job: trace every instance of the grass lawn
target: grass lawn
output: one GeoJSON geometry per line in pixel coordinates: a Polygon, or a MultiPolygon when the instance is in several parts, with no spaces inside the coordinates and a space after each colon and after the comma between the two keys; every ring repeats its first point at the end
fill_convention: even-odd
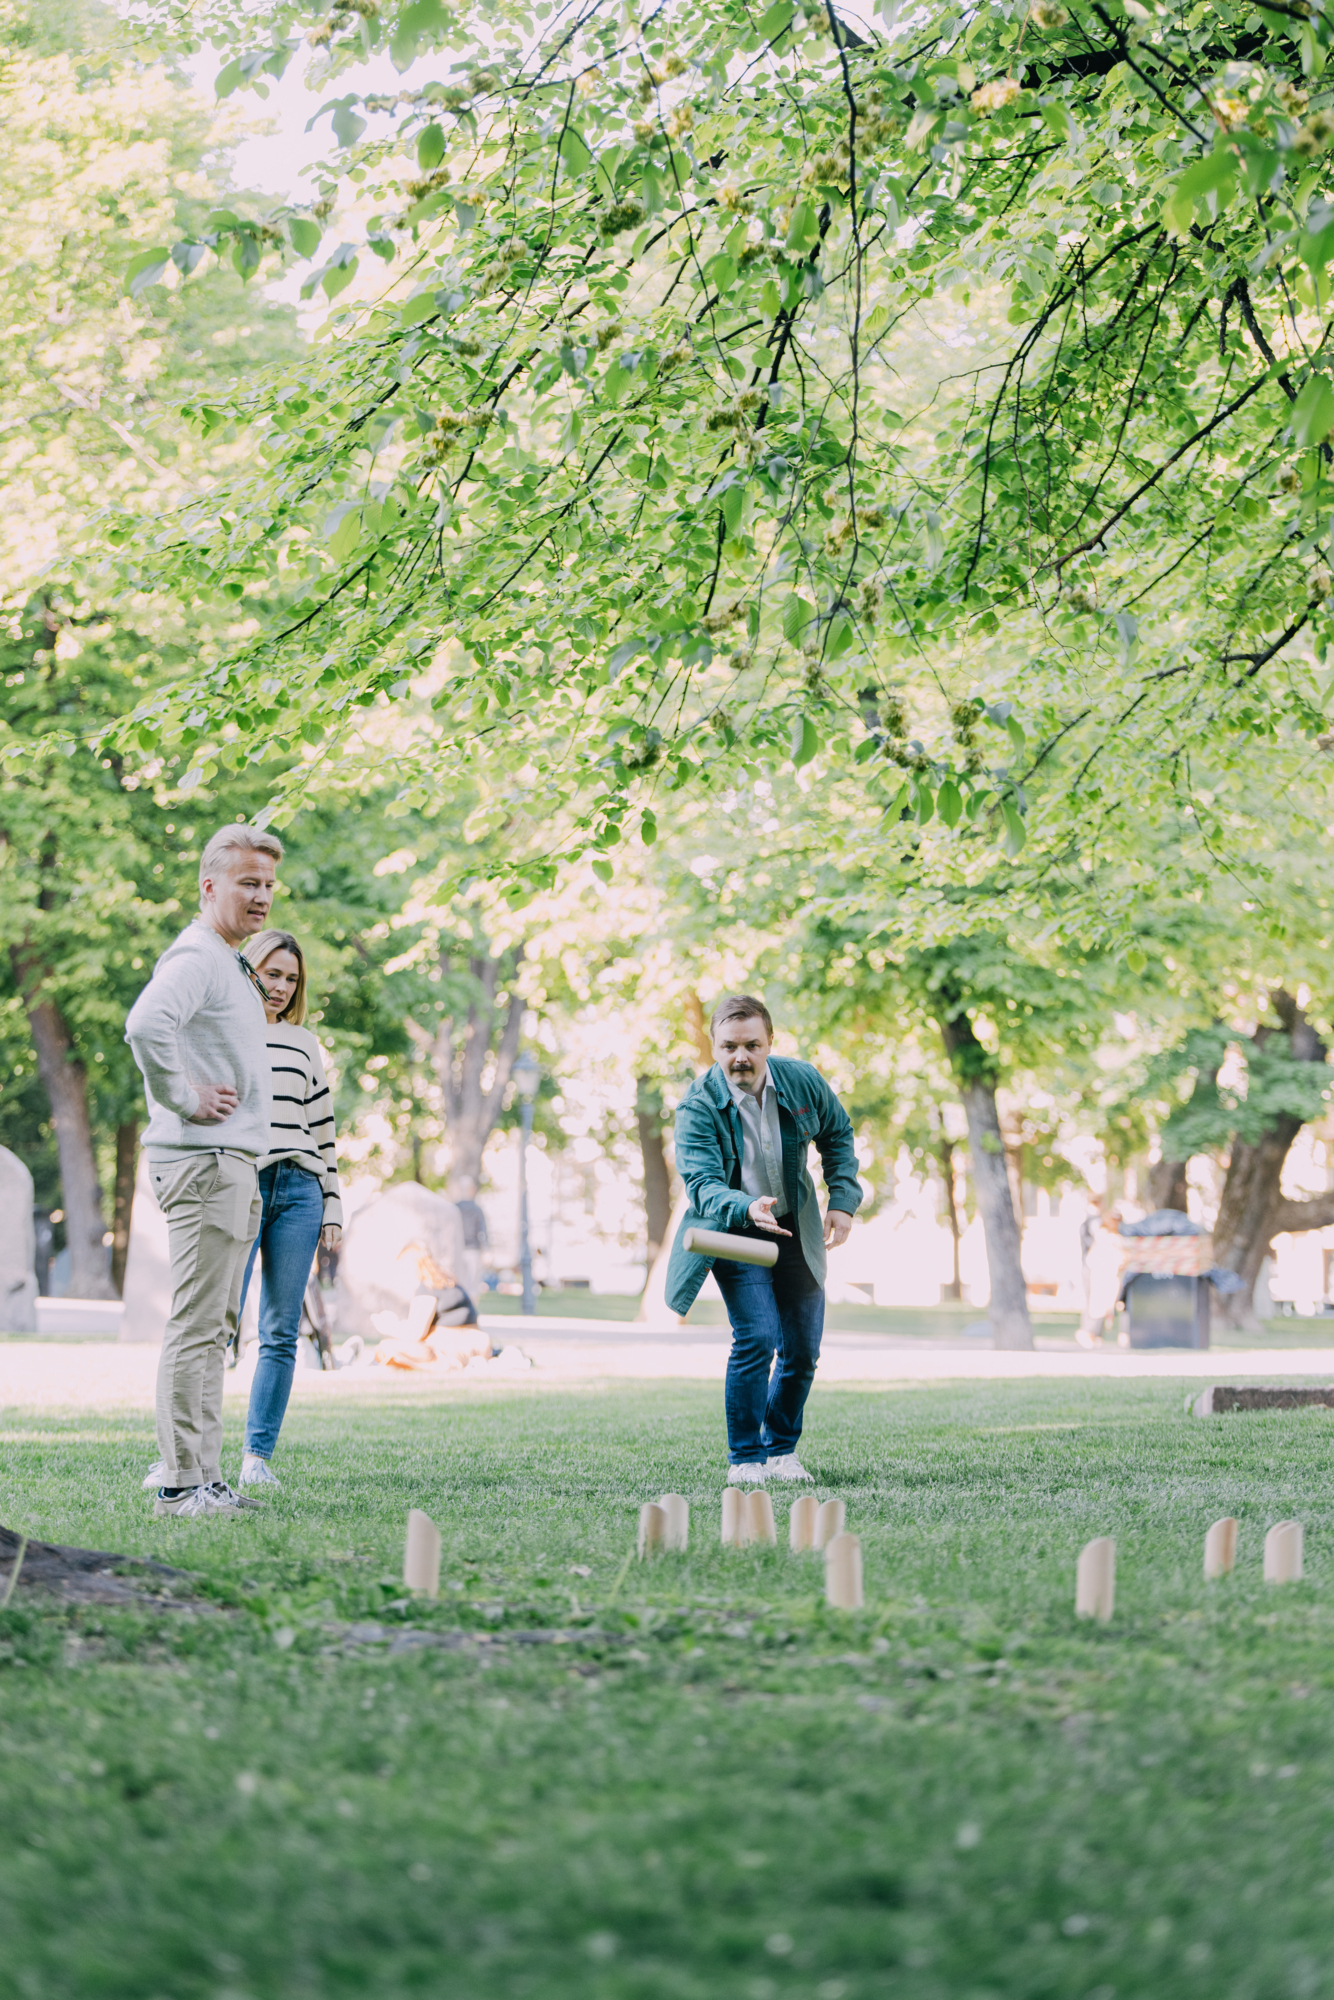
{"type": "Polygon", "coordinates": [[[278,1453],[287,1488],[260,1517],[206,1526],[152,1521],[136,1488],[152,1439],[143,1414],[0,1412],[0,1520],[52,1539],[163,1556],[198,1570],[213,1613],[44,1608],[23,1594],[0,1617],[0,1995],[5,2000],[394,2000],[407,1995],[554,2000],[1011,2000],[1305,2000],[1334,1993],[1334,1537],[1328,1413],[1187,1419],[1182,1385],[1152,1381],[816,1391],[808,1456],[863,1538],[869,1605],[857,1616],[824,1610],[818,1559],[718,1547],[719,1393],[694,1384],[443,1392],[436,1403],[381,1394],[295,1408],[278,1453]],[[1119,1538],[1118,1613],[1109,1629],[1074,1623],[1072,1570],[1079,1545],[1102,1531],[1119,1538]],[[694,1506],[692,1552],[626,1568],[638,1503],[666,1487],[694,1506]],[[445,1532],[439,1603],[404,1603],[398,1580],[406,1506],[426,1506],[445,1532]],[[1289,1515],[1306,1523],[1307,1582],[1275,1591],[1259,1575],[1263,1529],[1289,1515]],[[1205,1527],[1226,1512],[1242,1519],[1239,1572],[1207,1587],[1199,1570],[1205,1527]]]}

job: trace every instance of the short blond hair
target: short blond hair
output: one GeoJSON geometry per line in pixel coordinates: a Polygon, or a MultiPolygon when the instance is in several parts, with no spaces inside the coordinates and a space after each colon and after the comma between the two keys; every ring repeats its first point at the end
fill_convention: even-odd
{"type": "Polygon", "coordinates": [[[307,981],[305,960],[300,945],[291,933],[276,928],[265,930],[248,940],[243,949],[243,954],[257,972],[275,951],[282,950],[290,952],[296,959],[299,968],[297,983],[290,1000],[278,1019],[293,1025],[304,1025],[307,1008],[307,981]]]}
{"type": "Polygon", "coordinates": [[[199,868],[199,886],[202,900],[204,882],[228,864],[223,859],[234,851],[265,853],[277,863],[282,860],[284,851],[280,839],[274,834],[243,823],[236,823],[222,827],[207,842],[201,854],[199,868]]]}

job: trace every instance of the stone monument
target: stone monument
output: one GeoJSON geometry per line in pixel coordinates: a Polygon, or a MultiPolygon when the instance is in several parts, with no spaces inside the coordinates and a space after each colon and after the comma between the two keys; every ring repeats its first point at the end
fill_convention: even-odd
{"type": "Polygon", "coordinates": [[[123,1342],[161,1344],[171,1308],[172,1295],[167,1220],[157,1202],[151,1182],[147,1155],[141,1151],[137,1171],[123,1293],[124,1309],[118,1338],[123,1342]]]}
{"type": "Polygon", "coordinates": [[[465,1253],[463,1222],[455,1203],[415,1182],[395,1184],[352,1216],[339,1255],[335,1321],[340,1339],[355,1334],[374,1336],[373,1315],[387,1310],[403,1316],[419,1287],[418,1250],[424,1250],[438,1266],[457,1275],[465,1253]]]}
{"type": "Polygon", "coordinates": [[[0,1212],[6,1219],[0,1234],[0,1331],[14,1333],[35,1332],[38,1289],[35,1264],[34,1189],[31,1173],[14,1153],[0,1146],[0,1212]]]}

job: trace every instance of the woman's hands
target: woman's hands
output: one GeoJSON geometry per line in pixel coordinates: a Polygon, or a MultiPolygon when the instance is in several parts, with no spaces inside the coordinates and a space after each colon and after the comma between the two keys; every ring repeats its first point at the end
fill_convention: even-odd
{"type": "Polygon", "coordinates": [[[327,1251],[331,1252],[337,1249],[341,1243],[342,1233],[341,1225],[336,1224],[328,1224],[323,1226],[320,1239],[322,1247],[327,1251]]]}

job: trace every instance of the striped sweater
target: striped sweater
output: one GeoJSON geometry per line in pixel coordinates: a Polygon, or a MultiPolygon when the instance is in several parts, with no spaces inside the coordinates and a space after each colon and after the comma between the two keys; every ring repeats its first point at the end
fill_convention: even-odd
{"type": "Polygon", "coordinates": [[[307,1029],[282,1022],[267,1026],[266,1033],[272,1077],[272,1102],[268,1147],[257,1163],[260,1169],[286,1158],[315,1175],[321,1182],[324,1195],[323,1225],[341,1225],[342,1217],[339,1182],[335,1157],[335,1129],[331,1095],[318,1042],[307,1029]]]}

